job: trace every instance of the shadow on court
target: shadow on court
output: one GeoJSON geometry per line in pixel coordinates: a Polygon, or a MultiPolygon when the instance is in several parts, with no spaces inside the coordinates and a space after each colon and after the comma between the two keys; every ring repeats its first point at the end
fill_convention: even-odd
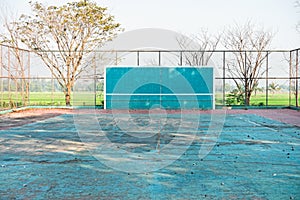
{"type": "MultiPolygon", "coordinates": [[[[35,122],[0,131],[0,184],[0,199],[296,199],[300,197],[300,128],[253,114],[228,114],[221,134],[211,152],[205,157],[200,159],[198,154],[203,142],[201,138],[205,136],[205,129],[208,125],[208,114],[203,114],[201,118],[203,126],[197,134],[200,139],[194,140],[184,153],[173,163],[154,172],[132,173],[118,171],[108,167],[91,155],[80,138],[75,127],[73,115],[69,114],[61,115],[35,122]]],[[[123,134],[118,136],[117,132],[104,114],[99,115],[99,121],[113,143],[121,144],[120,148],[137,153],[142,153],[157,148],[157,140],[149,138],[136,140],[123,134]]],[[[170,143],[175,134],[168,135],[167,131],[160,139],[161,148],[170,143]]],[[[135,119],[143,126],[147,124],[144,118],[137,115],[135,119]]],[[[171,134],[176,120],[174,116],[172,123],[167,126],[171,134]]],[[[124,162],[120,158],[119,163],[124,162]]],[[[132,161],[127,159],[126,163],[132,161]]],[[[151,136],[157,139],[156,135],[151,136]]]]}

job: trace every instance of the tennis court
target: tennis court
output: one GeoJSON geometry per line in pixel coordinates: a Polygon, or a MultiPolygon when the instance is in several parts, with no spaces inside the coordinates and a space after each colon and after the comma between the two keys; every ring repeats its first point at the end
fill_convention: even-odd
{"type": "Polygon", "coordinates": [[[1,143],[0,154],[0,199],[296,199],[300,198],[300,111],[285,109],[246,110],[206,111],[191,110],[187,111],[129,111],[130,118],[125,118],[126,111],[54,109],[30,109],[21,111],[0,115],[0,139],[1,143]],[[90,119],[86,116],[93,116],[97,121],[92,123],[101,125],[97,128],[92,126],[86,129],[91,135],[82,133],[82,124],[78,124],[78,119],[90,119]],[[157,124],[156,120],[160,121],[160,127],[140,137],[133,135],[157,124]],[[219,134],[208,131],[215,128],[210,124],[221,126],[219,134]],[[139,129],[128,126],[133,120],[138,125],[139,129]],[[190,129],[197,118],[196,131],[190,129]],[[127,130],[113,123],[128,125],[127,130]],[[205,154],[201,155],[203,147],[207,147],[205,154]],[[102,133],[97,135],[100,126],[102,133]],[[130,167],[136,168],[136,173],[130,167]],[[164,148],[169,150],[164,153],[164,148]],[[131,135],[130,130],[135,131],[131,135]]]}

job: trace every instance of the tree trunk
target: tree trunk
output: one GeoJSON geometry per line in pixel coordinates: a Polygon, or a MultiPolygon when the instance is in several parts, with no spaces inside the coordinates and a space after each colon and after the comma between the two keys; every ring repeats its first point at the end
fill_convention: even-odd
{"type": "Polygon", "coordinates": [[[249,106],[250,104],[251,93],[249,92],[246,93],[245,106],[249,106]]]}
{"type": "Polygon", "coordinates": [[[27,106],[29,101],[29,82],[26,82],[25,85],[26,85],[25,92],[25,104],[23,105],[27,106]]]}
{"type": "Polygon", "coordinates": [[[294,106],[299,107],[299,101],[298,97],[299,99],[298,95],[299,97],[298,92],[297,90],[295,93],[295,97],[296,103],[295,101],[296,105],[294,106]]]}
{"type": "Polygon", "coordinates": [[[66,106],[71,106],[71,87],[69,86],[67,86],[65,93],[65,98],[66,106]]]}

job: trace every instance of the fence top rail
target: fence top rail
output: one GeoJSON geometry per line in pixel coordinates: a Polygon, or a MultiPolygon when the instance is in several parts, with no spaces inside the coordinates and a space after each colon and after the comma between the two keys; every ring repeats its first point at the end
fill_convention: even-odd
{"type": "MultiPolygon", "coordinates": [[[[236,53],[241,52],[245,53],[250,52],[256,53],[255,52],[274,53],[278,52],[279,53],[287,53],[292,51],[290,50],[265,50],[261,51],[253,50],[189,50],[170,50],[152,49],[147,49],[131,50],[127,50],[123,49],[125,50],[99,50],[85,51],[88,52],[93,52],[98,53],[96,52],[103,53],[144,53],[142,52],[149,53],[187,53],[191,52],[208,53],[236,53]]],[[[38,51],[41,52],[61,52],[63,51],[56,50],[53,50],[49,51],[38,51]]]]}
{"type": "Polygon", "coordinates": [[[289,52],[300,51],[300,48],[297,48],[292,50],[289,52]]]}
{"type": "MultiPolygon", "coordinates": [[[[269,49],[261,51],[255,50],[227,50],[223,49],[219,50],[207,50],[187,49],[174,49],[170,50],[166,49],[133,49],[135,50],[129,49],[114,49],[100,50],[102,49],[94,50],[87,50],[84,52],[91,52],[110,53],[132,53],[145,52],[149,53],[153,52],[154,53],[158,53],[162,52],[170,53],[175,52],[173,53],[178,53],[182,52],[183,53],[193,52],[206,53],[204,52],[212,53],[216,52],[217,53],[226,53],[245,52],[243,53],[250,52],[254,52],[252,53],[259,52],[270,53],[275,52],[273,53],[279,52],[277,53],[284,52],[289,52],[296,51],[300,50],[300,48],[296,48],[298,49],[289,50],[283,49],[269,49]]],[[[64,52],[60,50],[52,50],[48,51],[44,50],[45,51],[41,50],[37,52],[64,52]]],[[[3,46],[9,48],[17,48],[8,45],[2,44],[0,44],[0,46],[3,46]]],[[[18,48],[18,49],[29,52],[33,52],[33,51],[26,49],[18,48]]],[[[71,51],[67,51],[65,52],[69,52],[71,51]]]]}
{"type": "MultiPolygon", "coordinates": [[[[193,49],[181,50],[170,50],[152,49],[145,49],[133,50],[129,50],[123,49],[125,50],[97,50],[93,51],[95,52],[120,53],[134,53],[141,52],[152,53],[150,52],[156,53],[160,53],[158,52],[165,53],[163,52],[169,53],[173,53],[171,52],[177,53],[181,53],[179,52],[186,53],[193,52],[206,53],[204,52],[212,53],[216,52],[217,53],[224,53],[222,52],[229,53],[234,53],[245,52],[243,53],[251,52],[255,53],[256,52],[273,53],[272,52],[276,53],[276,52],[280,53],[284,52],[289,52],[292,50],[265,50],[261,51],[253,50],[239,50],[241,51],[235,50],[197,50],[193,49]]],[[[291,51],[296,51],[294,50],[293,50],[291,51]]]]}

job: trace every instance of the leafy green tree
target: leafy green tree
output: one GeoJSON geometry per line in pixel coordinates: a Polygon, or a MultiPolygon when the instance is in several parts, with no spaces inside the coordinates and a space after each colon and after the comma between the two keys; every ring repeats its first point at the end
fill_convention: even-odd
{"type": "Polygon", "coordinates": [[[226,104],[230,106],[233,105],[244,105],[245,101],[244,97],[244,93],[245,93],[243,89],[243,86],[239,84],[238,86],[237,84],[237,88],[233,89],[230,93],[226,95],[226,104]]]}
{"type": "Polygon", "coordinates": [[[275,92],[281,90],[281,87],[280,89],[279,84],[277,84],[273,82],[269,84],[268,89],[269,90],[274,94],[275,92]]]}
{"type": "Polygon", "coordinates": [[[46,6],[37,2],[30,2],[33,14],[29,16],[27,15],[21,15],[20,19],[16,22],[16,31],[20,36],[23,43],[32,51],[38,55],[49,69],[60,85],[63,89],[67,106],[71,105],[71,94],[73,86],[80,75],[85,69],[83,63],[85,58],[97,47],[101,46],[106,42],[111,40],[121,31],[120,24],[115,22],[114,17],[107,12],[107,8],[98,6],[97,4],[88,0],[80,0],[80,1],[68,3],[61,6],[46,6]]]}

